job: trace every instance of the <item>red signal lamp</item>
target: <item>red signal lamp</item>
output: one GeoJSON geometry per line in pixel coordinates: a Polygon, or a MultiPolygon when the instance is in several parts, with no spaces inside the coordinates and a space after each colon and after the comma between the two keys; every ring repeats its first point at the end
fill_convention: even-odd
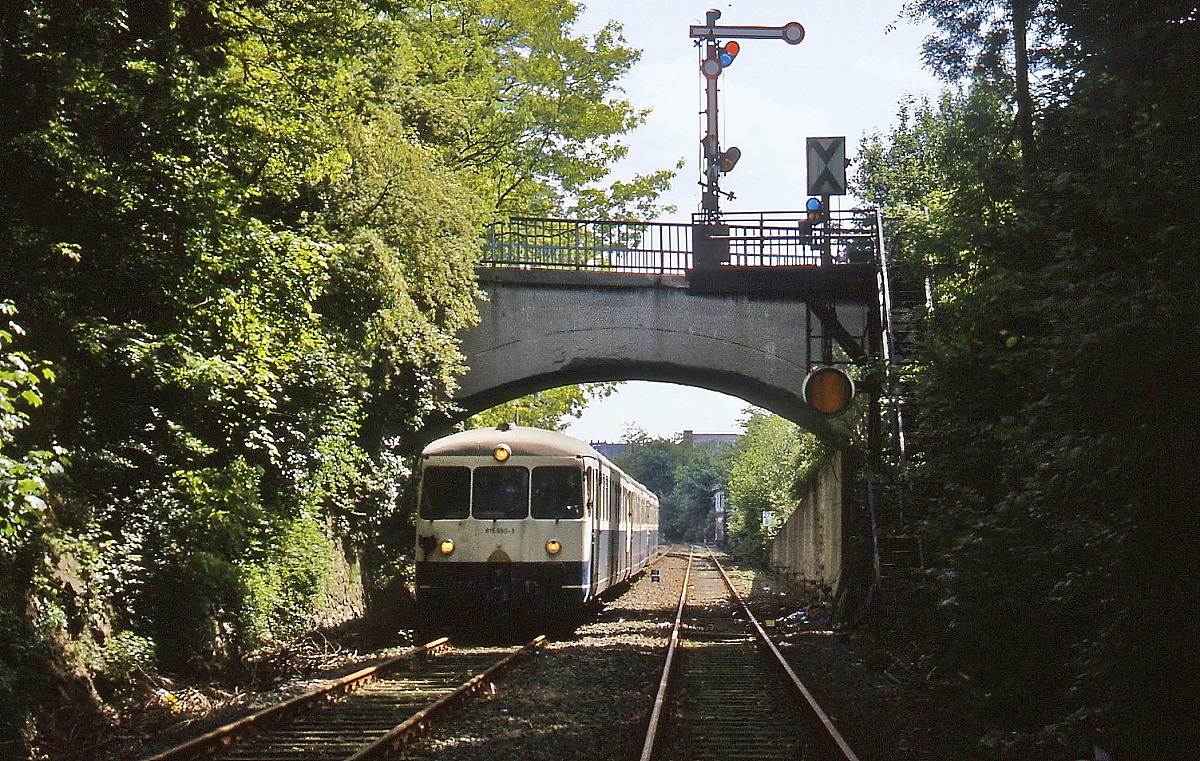
{"type": "Polygon", "coordinates": [[[718,59],[723,67],[730,66],[740,51],[740,45],[736,40],[732,40],[719,47],[718,59]]]}

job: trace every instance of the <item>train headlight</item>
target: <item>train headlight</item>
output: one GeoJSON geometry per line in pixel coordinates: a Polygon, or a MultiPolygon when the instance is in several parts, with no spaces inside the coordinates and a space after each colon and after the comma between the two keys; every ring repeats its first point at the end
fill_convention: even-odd
{"type": "Polygon", "coordinates": [[[546,550],[549,555],[557,555],[562,549],[561,543],[558,540],[552,539],[546,542],[546,550]]]}
{"type": "Polygon", "coordinates": [[[505,462],[511,457],[512,451],[510,446],[506,444],[497,444],[493,450],[493,457],[499,462],[505,462]]]}
{"type": "Polygon", "coordinates": [[[444,555],[449,555],[454,551],[455,545],[453,540],[447,538],[442,540],[439,544],[439,550],[444,555]]]}

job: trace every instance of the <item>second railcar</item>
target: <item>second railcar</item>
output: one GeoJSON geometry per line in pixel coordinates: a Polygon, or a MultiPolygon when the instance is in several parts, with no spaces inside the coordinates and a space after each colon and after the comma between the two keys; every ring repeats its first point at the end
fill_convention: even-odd
{"type": "Polygon", "coordinates": [[[657,549],[659,504],[656,496],[587,444],[559,432],[505,424],[497,428],[460,432],[430,443],[421,454],[418,504],[416,578],[418,604],[432,616],[464,617],[479,611],[498,611],[528,606],[566,613],[640,571],[657,549]]]}

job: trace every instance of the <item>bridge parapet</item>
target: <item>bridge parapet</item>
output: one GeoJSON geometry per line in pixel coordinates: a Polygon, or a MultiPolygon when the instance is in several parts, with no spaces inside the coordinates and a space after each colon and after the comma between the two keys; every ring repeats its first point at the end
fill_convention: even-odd
{"type": "Polygon", "coordinates": [[[717,226],[701,223],[653,222],[514,217],[491,226],[485,244],[481,266],[669,275],[683,275],[706,264],[697,254],[697,245],[720,251],[710,264],[732,267],[821,267],[823,260],[833,266],[844,264],[874,264],[877,256],[875,211],[850,210],[829,212],[828,218],[814,224],[803,211],[727,213],[717,226]]]}
{"type": "Polygon", "coordinates": [[[480,266],[484,267],[612,272],[640,274],[681,274],[690,267],[692,228],[691,224],[624,221],[514,217],[492,225],[489,229],[480,266]]]}

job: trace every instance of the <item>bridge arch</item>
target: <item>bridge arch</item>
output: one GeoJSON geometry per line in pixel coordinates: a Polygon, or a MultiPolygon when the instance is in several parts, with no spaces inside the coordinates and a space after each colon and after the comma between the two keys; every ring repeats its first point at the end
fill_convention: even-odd
{"type": "MultiPolygon", "coordinates": [[[[838,445],[848,439],[845,429],[803,403],[801,387],[810,364],[812,316],[803,301],[741,294],[697,294],[690,292],[686,278],[679,276],[484,268],[478,281],[487,298],[479,304],[481,322],[464,334],[462,348],[469,368],[455,399],[468,415],[538,390],[574,383],[616,380],[641,380],[677,383],[730,394],[778,414],[838,445]]],[[[864,319],[845,306],[840,315],[849,324],[864,324],[864,319]]]]}

